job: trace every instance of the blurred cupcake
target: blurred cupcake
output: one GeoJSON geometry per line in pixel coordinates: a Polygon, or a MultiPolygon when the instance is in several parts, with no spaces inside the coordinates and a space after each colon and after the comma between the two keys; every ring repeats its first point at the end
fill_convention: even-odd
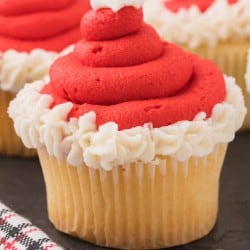
{"type": "Polygon", "coordinates": [[[49,82],[41,81],[25,86],[10,106],[9,113],[15,124],[16,131],[27,147],[38,149],[46,185],[49,218],[58,230],[102,246],[126,249],[148,249],[168,247],[183,244],[197,239],[207,234],[213,227],[216,219],[218,207],[218,189],[220,173],[228,142],[233,140],[235,132],[242,124],[246,111],[240,89],[235,83],[234,78],[224,77],[213,63],[190,54],[170,43],[162,42],[154,29],[142,21],[142,1],[133,1],[125,0],[117,2],[99,0],[92,0],[93,9],[84,16],[81,23],[83,39],[75,47],[74,52],[57,60],[51,67],[49,82]]]}
{"type": "MultiPolygon", "coordinates": [[[[79,25],[82,14],[89,8],[89,4],[87,0],[64,0],[60,1],[42,0],[33,1],[25,0],[23,1],[13,1],[9,2],[3,1],[0,2],[0,121],[0,154],[5,155],[30,156],[35,155],[35,151],[26,149],[15,134],[12,123],[7,114],[7,108],[10,102],[25,83],[29,83],[44,78],[48,73],[49,68],[51,64],[60,53],[80,38],[79,25]]],[[[72,47],[67,49],[72,51],[72,47]]]]}
{"type": "MultiPolygon", "coordinates": [[[[225,74],[234,76],[242,90],[246,100],[247,109],[250,109],[250,95],[246,90],[244,78],[246,66],[247,51],[249,47],[250,39],[250,0],[186,0],[146,0],[144,12],[145,12],[145,20],[156,28],[162,39],[176,43],[188,50],[194,52],[200,56],[213,60],[225,74]]],[[[247,116],[243,127],[250,130],[250,112],[247,116]]]]}

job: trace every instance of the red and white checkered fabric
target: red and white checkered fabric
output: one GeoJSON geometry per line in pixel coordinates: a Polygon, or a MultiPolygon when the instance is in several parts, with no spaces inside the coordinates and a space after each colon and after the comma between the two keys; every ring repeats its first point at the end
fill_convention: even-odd
{"type": "Polygon", "coordinates": [[[38,228],[34,226],[31,222],[24,218],[20,216],[10,209],[4,205],[5,204],[0,203],[0,250],[64,250],[55,243],[43,232],[38,228]]]}

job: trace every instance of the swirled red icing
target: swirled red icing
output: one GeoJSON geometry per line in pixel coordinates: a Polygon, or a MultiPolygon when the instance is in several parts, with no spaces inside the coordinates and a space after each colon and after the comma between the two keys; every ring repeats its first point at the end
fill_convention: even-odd
{"type": "MultiPolygon", "coordinates": [[[[200,10],[200,11],[204,12],[217,0],[170,0],[172,1],[167,1],[165,2],[165,6],[170,10],[174,12],[178,12],[181,8],[183,8],[187,9],[194,5],[196,5],[200,10]]],[[[239,1],[237,0],[228,0],[229,5],[230,4],[233,4],[239,1]]]]}
{"type": "Polygon", "coordinates": [[[75,105],[68,117],[79,117],[91,111],[96,113],[98,126],[107,122],[114,121],[119,125],[120,130],[150,123],[155,127],[165,126],[183,120],[192,120],[200,112],[204,112],[209,116],[214,105],[221,102],[225,99],[226,92],[224,79],[217,66],[208,60],[201,59],[184,51],[171,43],[162,42],[153,28],[142,22],[142,12],[131,7],[127,7],[114,14],[109,8],[89,12],[82,18],[81,29],[84,38],[77,44],[73,53],[59,59],[53,64],[50,72],[51,82],[45,86],[41,93],[53,95],[54,101],[53,106],[70,101],[75,105]]]}
{"type": "Polygon", "coordinates": [[[0,50],[5,51],[11,48],[20,51],[29,51],[35,48],[40,48],[48,50],[60,51],[80,38],[79,25],[82,16],[85,11],[90,8],[88,0],[62,0],[58,1],[46,0],[11,0],[13,1],[5,0],[0,0],[0,50]]]}

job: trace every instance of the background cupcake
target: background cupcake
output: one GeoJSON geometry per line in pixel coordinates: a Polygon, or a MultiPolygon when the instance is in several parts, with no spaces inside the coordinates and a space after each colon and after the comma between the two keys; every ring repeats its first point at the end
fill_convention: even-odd
{"type": "MultiPolygon", "coordinates": [[[[190,0],[186,1],[178,0],[146,0],[145,9],[145,20],[156,28],[162,39],[174,42],[186,49],[194,52],[203,57],[209,58],[216,62],[223,72],[229,75],[233,75],[242,89],[246,100],[247,107],[250,109],[250,96],[246,89],[244,78],[246,66],[247,55],[250,39],[250,1],[246,0],[190,0]]],[[[244,128],[250,128],[250,114],[248,114],[244,124],[244,128]]]]}
{"type": "Polygon", "coordinates": [[[56,228],[64,232],[99,245],[127,249],[147,249],[167,247],[186,243],[206,235],[214,225],[218,208],[218,189],[220,173],[228,142],[233,140],[235,131],[241,126],[246,112],[241,91],[232,78],[224,76],[213,63],[185,52],[173,44],[162,42],[154,29],[142,21],[141,1],[128,1],[111,2],[92,0],[93,10],[87,13],[82,20],[81,25],[83,40],[77,43],[74,52],[57,60],[51,67],[49,81],[39,81],[24,87],[10,106],[9,113],[15,124],[16,131],[27,147],[38,149],[46,185],[49,218],[56,228]]]}
{"type": "Polygon", "coordinates": [[[26,83],[41,79],[46,76],[50,65],[61,52],[80,38],[79,25],[82,14],[89,8],[89,1],[85,0],[72,0],[54,1],[46,0],[28,1],[13,1],[9,2],[3,1],[0,2],[0,122],[0,154],[7,155],[30,156],[35,154],[35,151],[27,150],[15,134],[12,123],[7,114],[7,108],[10,101],[23,86],[26,83]]]}

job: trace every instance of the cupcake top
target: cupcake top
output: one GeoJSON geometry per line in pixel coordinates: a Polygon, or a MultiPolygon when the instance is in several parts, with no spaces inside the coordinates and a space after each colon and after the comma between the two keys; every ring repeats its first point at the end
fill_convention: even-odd
{"type": "Polygon", "coordinates": [[[79,25],[82,15],[88,8],[88,1],[84,0],[64,0],[60,1],[42,0],[30,1],[32,0],[24,0],[20,1],[16,0],[12,1],[0,0],[0,88],[7,91],[16,92],[22,87],[25,82],[30,82],[43,78],[48,72],[48,68],[60,52],[75,42],[80,38],[79,25]]]}
{"type": "Polygon", "coordinates": [[[191,48],[195,48],[203,45],[212,47],[221,41],[234,40],[242,40],[250,37],[250,1],[246,0],[167,0],[147,0],[144,7],[145,21],[149,23],[155,27],[162,38],[169,41],[180,44],[189,46],[191,48]]]}
{"type": "Polygon", "coordinates": [[[49,82],[42,81],[26,86],[11,104],[9,110],[10,115],[13,119],[17,133],[28,147],[45,147],[50,154],[60,158],[64,157],[72,165],[79,166],[83,163],[92,168],[102,168],[108,171],[113,167],[137,161],[141,161],[145,163],[153,162],[162,155],[171,155],[182,161],[191,156],[203,156],[209,154],[217,143],[226,143],[233,139],[235,131],[241,126],[246,112],[241,92],[234,82],[234,78],[224,78],[217,66],[208,60],[202,59],[186,52],[174,45],[166,42],[162,42],[154,29],[142,21],[143,17],[141,6],[141,1],[122,0],[118,2],[96,0],[91,2],[94,9],[88,12],[81,21],[81,31],[83,39],[76,44],[74,52],[58,59],[51,67],[49,82]]]}

